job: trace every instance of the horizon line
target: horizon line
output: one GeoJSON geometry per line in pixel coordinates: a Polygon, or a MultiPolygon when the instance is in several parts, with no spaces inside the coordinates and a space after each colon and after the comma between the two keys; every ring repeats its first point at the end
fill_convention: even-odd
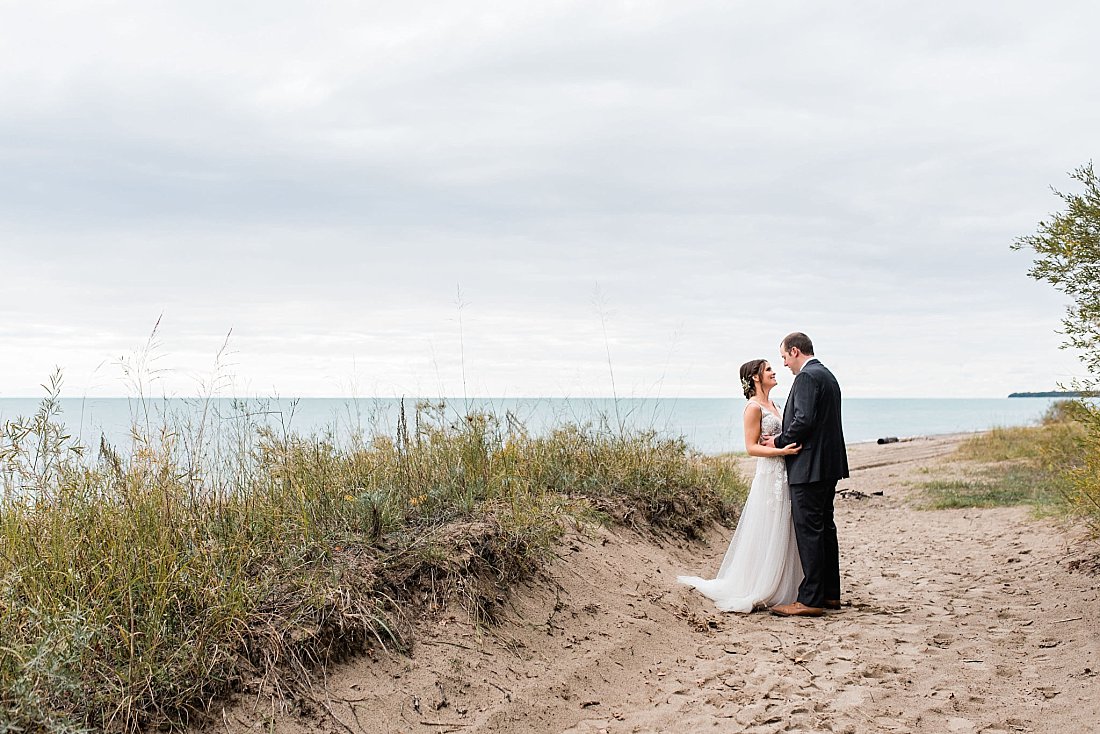
{"type": "MultiPolygon", "coordinates": [[[[72,396],[58,395],[59,400],[139,400],[150,401],[173,400],[373,400],[413,400],[453,402],[475,400],[637,400],[660,401],[695,400],[747,400],[743,397],[735,395],[711,396],[662,396],[654,397],[602,395],[594,396],[541,395],[505,396],[501,395],[451,396],[399,395],[384,396],[378,395],[366,396],[358,395],[250,395],[219,395],[215,396],[187,395],[136,396],[132,395],[88,395],[72,396]]],[[[996,396],[982,395],[958,396],[923,396],[915,395],[869,396],[864,395],[844,396],[842,399],[926,400],[1024,399],[1050,399],[1060,397],[1072,397],[1072,395],[1060,395],[1040,396],[1034,395],[1012,396],[1017,393],[1057,392],[1053,391],[1013,391],[1013,393],[996,396]]],[[[0,395],[0,400],[30,400],[41,401],[47,398],[40,395],[0,395]]]]}

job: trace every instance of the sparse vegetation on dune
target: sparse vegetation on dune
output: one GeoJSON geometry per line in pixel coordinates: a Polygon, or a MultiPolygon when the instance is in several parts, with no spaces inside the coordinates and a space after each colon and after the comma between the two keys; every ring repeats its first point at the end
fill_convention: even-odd
{"type": "Polygon", "coordinates": [[[1073,476],[1085,466],[1085,457],[1081,447],[1088,432],[1080,420],[1079,403],[1059,402],[1054,404],[1038,426],[999,428],[971,437],[960,444],[956,455],[961,459],[979,464],[979,468],[964,478],[938,478],[924,484],[930,506],[937,508],[988,507],[1026,504],[1043,513],[1063,513],[1078,510],[1073,476]]]}
{"type": "Polygon", "coordinates": [[[1079,435],[1076,445],[1078,452],[1078,460],[1066,467],[1065,476],[1069,483],[1068,498],[1071,506],[1076,513],[1086,518],[1095,534],[1100,538],[1100,406],[1094,401],[1080,400],[1072,403],[1067,408],[1070,417],[1078,427],[1079,435]]]}
{"type": "Polygon", "coordinates": [[[256,426],[237,427],[232,442],[171,425],[136,431],[133,449],[122,453],[104,445],[93,462],[65,434],[57,406],[57,385],[34,417],[6,424],[0,444],[4,493],[0,507],[0,731],[125,730],[182,723],[219,697],[239,688],[304,691],[316,666],[374,645],[407,645],[411,618],[453,599],[482,620],[491,619],[510,584],[536,570],[567,525],[586,518],[605,518],[648,532],[693,535],[707,522],[736,514],[747,485],[729,462],[696,456],[683,442],[648,433],[625,435],[596,426],[563,426],[545,436],[530,436],[516,422],[478,413],[450,421],[441,406],[420,405],[404,414],[394,435],[340,441],[325,435],[295,436],[256,426]]]}

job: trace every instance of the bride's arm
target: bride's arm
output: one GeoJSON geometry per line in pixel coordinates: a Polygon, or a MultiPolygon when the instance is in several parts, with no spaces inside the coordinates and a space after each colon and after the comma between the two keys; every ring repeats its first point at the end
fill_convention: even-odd
{"type": "Polygon", "coordinates": [[[800,446],[792,444],[783,448],[773,448],[764,446],[760,444],[761,432],[761,408],[751,403],[744,412],[744,431],[746,451],[749,455],[759,457],[771,457],[791,455],[798,453],[800,446]]]}

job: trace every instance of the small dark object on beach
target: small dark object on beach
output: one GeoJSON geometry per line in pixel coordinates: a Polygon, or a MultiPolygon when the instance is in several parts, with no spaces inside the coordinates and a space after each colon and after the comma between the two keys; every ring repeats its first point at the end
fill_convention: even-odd
{"type": "Polygon", "coordinates": [[[885,444],[894,443],[899,441],[898,437],[885,437],[877,439],[877,444],[881,445],[885,444]]]}

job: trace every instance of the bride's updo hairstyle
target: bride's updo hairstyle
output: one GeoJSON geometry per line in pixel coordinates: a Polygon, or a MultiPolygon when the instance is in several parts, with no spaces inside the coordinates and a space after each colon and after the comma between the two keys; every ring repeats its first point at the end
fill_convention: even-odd
{"type": "Polygon", "coordinates": [[[740,379],[745,398],[749,399],[756,394],[756,388],[753,379],[759,377],[767,361],[762,359],[756,359],[745,363],[740,368],[740,379]]]}

